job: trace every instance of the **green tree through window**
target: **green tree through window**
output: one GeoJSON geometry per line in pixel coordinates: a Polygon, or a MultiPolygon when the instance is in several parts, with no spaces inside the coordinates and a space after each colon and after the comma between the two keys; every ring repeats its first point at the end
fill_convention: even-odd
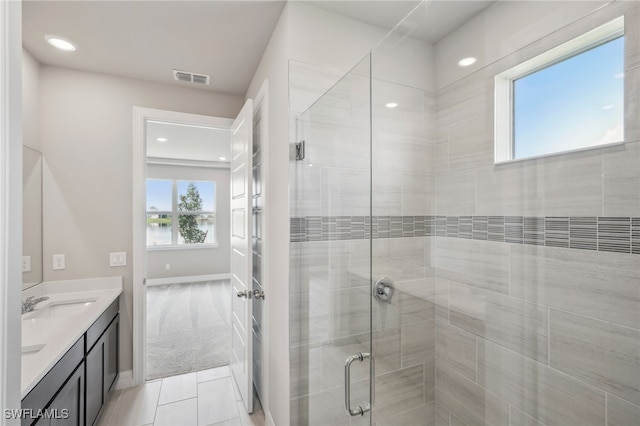
{"type": "MultiPolygon", "coordinates": [[[[196,214],[181,214],[179,217],[179,232],[186,244],[199,243],[204,243],[208,233],[208,231],[203,231],[199,229],[196,214]]],[[[198,191],[194,183],[190,182],[185,195],[180,195],[180,201],[178,204],[178,208],[180,212],[198,212],[202,210],[202,200],[198,191]]]]}

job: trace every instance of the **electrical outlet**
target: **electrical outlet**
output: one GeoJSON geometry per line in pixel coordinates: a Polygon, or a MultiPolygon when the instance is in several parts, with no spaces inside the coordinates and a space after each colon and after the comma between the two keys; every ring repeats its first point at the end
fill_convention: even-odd
{"type": "Polygon", "coordinates": [[[126,266],[127,262],[126,261],[126,252],[113,252],[111,253],[110,254],[110,267],[126,266]]]}
{"type": "Polygon", "coordinates": [[[171,269],[171,266],[168,262],[165,266],[165,270],[167,270],[167,271],[171,269]]]}
{"type": "Polygon", "coordinates": [[[31,260],[31,256],[23,256],[22,259],[22,272],[30,272],[32,271],[31,260]]]}
{"type": "Polygon", "coordinates": [[[56,254],[58,255],[53,255],[53,270],[63,270],[66,268],[65,255],[63,254],[56,254]]]}

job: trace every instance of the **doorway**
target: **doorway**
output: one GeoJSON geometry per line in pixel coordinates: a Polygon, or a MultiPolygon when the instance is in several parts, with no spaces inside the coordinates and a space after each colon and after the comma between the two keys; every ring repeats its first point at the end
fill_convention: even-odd
{"type": "MultiPolygon", "coordinates": [[[[266,316],[267,306],[263,298],[257,321],[253,314],[256,290],[263,296],[266,292],[266,281],[262,280],[260,289],[255,288],[254,267],[260,268],[264,261],[252,262],[256,256],[254,227],[262,229],[263,216],[254,210],[254,161],[253,132],[266,130],[266,123],[254,122],[252,101],[248,101],[236,120],[140,108],[134,108],[133,227],[134,313],[134,358],[133,381],[137,386],[155,377],[212,367],[201,363],[208,357],[218,364],[229,363],[230,379],[237,387],[245,412],[251,413],[256,392],[252,370],[256,362],[265,367],[260,370],[258,389],[268,388],[268,368],[259,360],[266,359],[268,325],[261,319],[266,316]],[[229,136],[229,154],[210,154],[216,156],[207,158],[202,153],[190,158],[177,157],[168,147],[169,137],[151,132],[156,124],[218,130],[229,136]],[[223,247],[223,234],[231,243],[226,250],[229,256],[227,273],[209,270],[198,270],[194,262],[200,258],[213,259],[205,251],[223,247]],[[149,361],[155,351],[162,363],[179,365],[183,370],[160,373],[151,371],[149,361]],[[225,329],[227,318],[229,322],[228,332],[231,337],[228,351],[224,349],[226,344],[216,344],[213,328],[225,329]],[[154,185],[164,188],[164,200],[148,198],[147,189],[154,185]],[[208,169],[226,172],[227,181],[202,175],[208,169]],[[254,344],[255,323],[262,325],[259,333],[263,346],[254,344]],[[218,323],[211,327],[199,327],[212,317],[212,310],[218,323]],[[225,231],[221,227],[223,214],[229,214],[229,226],[225,231]],[[177,174],[176,170],[191,168],[194,174],[187,176],[177,174]],[[145,313],[163,305],[170,308],[165,312],[155,309],[153,318],[145,313]],[[189,341],[206,355],[191,354],[189,341]],[[244,263],[232,261],[237,253],[244,253],[244,263]],[[241,282],[246,286],[241,299],[236,290],[241,282]],[[239,146],[246,157],[240,168],[239,146]],[[239,214],[238,206],[243,203],[246,207],[244,214],[239,214]],[[159,342],[165,335],[172,335],[168,342],[159,342]],[[190,328],[191,338],[186,338],[187,332],[181,326],[190,328]],[[151,140],[161,147],[155,152],[151,140]],[[147,343],[157,337],[153,347],[147,343]],[[197,364],[189,366],[189,357],[197,364]],[[175,351],[170,357],[168,347],[175,351]],[[223,207],[222,198],[229,202],[223,207]],[[221,304],[211,303],[216,298],[221,304]],[[148,243],[157,245],[150,249],[148,243]],[[200,244],[197,248],[188,244],[200,244]],[[178,253],[168,257],[171,251],[178,253]]],[[[261,108],[261,117],[266,118],[266,103],[261,108]]],[[[259,242],[266,240],[263,233],[259,242]]]]}
{"type": "Polygon", "coordinates": [[[230,252],[229,183],[230,132],[228,127],[197,126],[157,121],[146,121],[146,276],[147,280],[146,339],[146,379],[151,380],[229,365],[231,329],[230,318],[229,256],[230,252]]]}

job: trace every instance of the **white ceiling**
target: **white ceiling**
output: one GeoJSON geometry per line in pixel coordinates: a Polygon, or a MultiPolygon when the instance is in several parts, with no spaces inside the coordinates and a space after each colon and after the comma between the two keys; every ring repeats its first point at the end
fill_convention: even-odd
{"type": "Polygon", "coordinates": [[[229,162],[230,154],[230,129],[221,129],[156,122],[147,122],[147,156],[155,158],[223,162],[229,162]],[[167,138],[166,142],[159,142],[156,138],[167,138]],[[225,160],[219,158],[224,156],[225,160]]]}
{"type": "MultiPolygon", "coordinates": [[[[39,62],[50,65],[128,77],[244,96],[270,38],[285,3],[281,0],[266,0],[190,1],[186,0],[104,1],[89,1],[23,0],[23,44],[39,62]],[[211,86],[194,85],[173,80],[172,69],[177,69],[211,76],[211,86]],[[47,44],[43,37],[49,33],[72,39],[80,48],[72,53],[58,51],[47,44]]],[[[391,29],[418,4],[418,0],[295,0],[380,27],[391,29]]],[[[434,43],[493,2],[482,0],[437,0],[429,2],[415,30],[415,36],[434,43]]]]}
{"type": "Polygon", "coordinates": [[[37,1],[25,0],[23,4],[23,45],[41,63],[89,71],[180,85],[238,95],[245,94],[285,3],[272,0],[252,1],[37,1]],[[211,75],[211,86],[197,86],[173,80],[172,69],[211,75]],[[63,36],[72,40],[80,47],[73,54],[57,51],[49,46],[43,37],[48,34],[63,36]]]}
{"type": "MultiPolygon", "coordinates": [[[[495,2],[495,0],[431,0],[426,2],[419,12],[420,16],[412,17],[412,21],[419,20],[419,25],[413,29],[413,36],[430,43],[435,43],[495,2]]],[[[376,26],[387,29],[393,29],[403,18],[420,4],[420,0],[356,0],[352,1],[320,0],[295,0],[376,26]]]]}

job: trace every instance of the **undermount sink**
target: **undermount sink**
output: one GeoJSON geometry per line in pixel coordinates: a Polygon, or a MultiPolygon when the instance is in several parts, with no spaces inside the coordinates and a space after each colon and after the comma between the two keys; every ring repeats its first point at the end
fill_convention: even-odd
{"type": "Polygon", "coordinates": [[[81,300],[59,301],[52,302],[47,305],[28,314],[22,319],[26,320],[32,320],[44,318],[62,318],[77,315],[85,311],[97,299],[83,299],[81,300]]]}
{"type": "Polygon", "coordinates": [[[22,346],[22,353],[23,355],[27,354],[31,354],[39,352],[40,350],[44,348],[45,344],[36,344],[32,345],[22,346]]]}

